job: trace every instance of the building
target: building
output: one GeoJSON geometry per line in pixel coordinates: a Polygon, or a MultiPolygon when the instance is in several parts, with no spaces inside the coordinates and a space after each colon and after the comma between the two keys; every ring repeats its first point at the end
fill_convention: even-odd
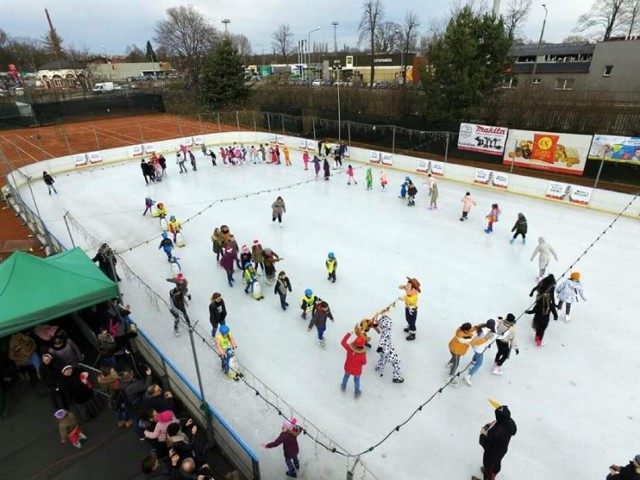
{"type": "Polygon", "coordinates": [[[114,58],[107,61],[102,58],[88,64],[88,68],[91,74],[94,79],[113,81],[125,81],[131,78],[151,77],[158,78],[163,78],[176,72],[168,62],[153,62],[131,63],[126,63],[114,58]]]}
{"type": "Polygon", "coordinates": [[[505,81],[503,88],[512,89],[530,85],[542,89],[561,91],[591,92],[605,95],[610,99],[627,100],[632,95],[640,95],[640,75],[638,75],[638,62],[640,58],[640,39],[614,39],[594,44],[542,44],[538,56],[536,44],[514,47],[513,54],[512,77],[505,81]]]}
{"type": "Polygon", "coordinates": [[[373,61],[375,68],[375,81],[380,82],[384,81],[390,83],[394,82],[402,83],[402,71],[404,67],[407,83],[412,83],[412,78],[413,70],[412,66],[415,53],[395,53],[393,54],[377,54],[373,56],[369,54],[356,54],[328,55],[324,60],[324,66],[322,75],[323,79],[330,78],[336,79],[334,75],[330,71],[334,65],[340,67],[340,80],[349,80],[367,83],[370,81],[371,65],[373,61]]]}
{"type": "Polygon", "coordinates": [[[89,72],[85,67],[73,62],[65,60],[62,60],[48,63],[39,67],[37,71],[37,75],[43,87],[49,89],[91,89],[91,84],[88,77],[89,72]]]}

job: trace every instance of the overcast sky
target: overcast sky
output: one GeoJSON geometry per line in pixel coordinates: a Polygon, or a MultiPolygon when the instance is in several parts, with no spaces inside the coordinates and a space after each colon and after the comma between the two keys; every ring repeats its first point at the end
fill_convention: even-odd
{"type": "MultiPolygon", "coordinates": [[[[127,45],[136,44],[143,50],[147,40],[153,38],[155,22],[163,18],[167,8],[182,4],[169,0],[38,0],[0,0],[2,14],[0,27],[13,36],[27,36],[40,38],[46,33],[47,25],[44,8],[48,8],[55,27],[66,45],[85,45],[95,53],[123,54],[127,45]]],[[[339,49],[344,43],[355,45],[357,41],[356,31],[361,14],[362,0],[192,0],[184,3],[193,5],[210,19],[217,28],[224,29],[221,20],[227,18],[231,20],[229,27],[230,32],[245,34],[252,43],[254,52],[260,53],[263,45],[266,52],[270,52],[271,34],[280,23],[289,23],[295,35],[294,41],[306,38],[309,31],[320,25],[321,30],[312,34],[312,42],[328,42],[331,50],[333,46],[333,21],[339,21],[337,34],[339,49]]],[[[418,12],[421,22],[421,30],[425,32],[432,21],[441,21],[448,17],[452,0],[382,0],[385,10],[385,20],[401,22],[407,10],[418,12]]],[[[545,0],[549,13],[545,33],[545,42],[559,42],[571,33],[579,15],[589,8],[590,0],[545,0]]],[[[529,18],[522,31],[525,36],[538,41],[544,15],[543,1],[534,0],[529,18]]],[[[502,0],[501,13],[505,12],[508,0],[502,0]]]]}

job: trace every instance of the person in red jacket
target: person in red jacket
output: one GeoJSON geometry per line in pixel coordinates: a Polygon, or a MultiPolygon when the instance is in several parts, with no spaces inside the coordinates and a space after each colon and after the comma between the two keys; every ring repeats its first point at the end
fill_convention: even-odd
{"type": "Polygon", "coordinates": [[[341,386],[342,391],[345,391],[350,376],[354,375],[355,398],[357,398],[361,395],[360,384],[360,377],[362,373],[362,369],[366,362],[366,352],[364,348],[366,341],[364,337],[358,337],[350,344],[347,342],[352,332],[347,332],[340,343],[347,352],[344,368],[345,372],[341,386]]]}
{"type": "Polygon", "coordinates": [[[297,471],[300,467],[298,456],[299,450],[297,439],[298,435],[302,432],[302,429],[294,424],[289,424],[292,426],[285,425],[277,439],[267,444],[262,444],[263,448],[267,449],[276,447],[282,444],[284,453],[285,460],[288,469],[286,473],[287,477],[297,478],[297,471]]]}

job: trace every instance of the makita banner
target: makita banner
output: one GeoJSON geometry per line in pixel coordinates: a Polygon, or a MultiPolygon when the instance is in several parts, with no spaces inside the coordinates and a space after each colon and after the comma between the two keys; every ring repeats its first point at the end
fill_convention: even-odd
{"type": "Polygon", "coordinates": [[[461,123],[458,140],[458,149],[471,151],[498,156],[502,156],[507,138],[508,128],[465,123],[461,123]]]}

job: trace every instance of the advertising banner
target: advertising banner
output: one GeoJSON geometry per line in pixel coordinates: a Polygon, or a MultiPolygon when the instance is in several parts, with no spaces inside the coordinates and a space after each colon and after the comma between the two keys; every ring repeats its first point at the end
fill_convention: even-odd
{"type": "Polygon", "coordinates": [[[144,149],[145,153],[149,154],[154,153],[156,152],[156,148],[154,144],[153,143],[149,143],[144,145],[144,149]]]}
{"type": "Polygon", "coordinates": [[[194,144],[196,145],[200,145],[204,144],[204,140],[203,136],[194,136],[193,139],[194,144]]]}
{"type": "Polygon", "coordinates": [[[504,151],[508,132],[508,128],[465,123],[461,123],[459,132],[458,143],[458,149],[471,151],[498,156],[502,156],[504,151]]]}
{"type": "Polygon", "coordinates": [[[299,139],[299,141],[298,148],[302,150],[306,150],[307,148],[307,140],[305,139],[299,139]]]}
{"type": "Polygon", "coordinates": [[[546,197],[562,201],[567,201],[571,203],[580,204],[585,206],[589,204],[592,192],[592,188],[579,186],[558,182],[550,181],[547,190],[546,197]]]}
{"type": "Polygon", "coordinates": [[[180,145],[185,145],[183,146],[189,147],[193,146],[193,138],[191,137],[187,137],[180,140],[180,145]]]}
{"type": "Polygon", "coordinates": [[[509,130],[503,158],[503,164],[535,169],[578,175],[582,175],[586,162],[592,137],[588,135],[582,135],[516,130],[509,130]]]}
{"type": "Polygon", "coordinates": [[[94,164],[102,162],[102,156],[100,151],[95,151],[97,152],[91,152],[87,153],[87,157],[90,163],[94,164]]]}
{"type": "Polygon", "coordinates": [[[631,163],[640,164],[640,137],[629,137],[605,135],[600,135],[596,134],[593,138],[593,140],[589,154],[589,159],[610,161],[631,163]]]}
{"type": "Polygon", "coordinates": [[[281,135],[277,135],[277,143],[280,145],[284,145],[285,143],[285,137],[281,135]]]}
{"type": "Polygon", "coordinates": [[[136,145],[129,147],[129,155],[130,157],[134,157],[142,155],[144,153],[142,145],[136,145]]]}
{"type": "Polygon", "coordinates": [[[507,189],[509,181],[509,175],[505,173],[501,172],[483,169],[475,169],[474,183],[490,186],[498,188],[507,189]]]}
{"type": "Polygon", "coordinates": [[[437,161],[424,159],[418,159],[417,162],[416,171],[418,172],[431,174],[437,176],[444,176],[444,162],[437,161]]]}
{"type": "Polygon", "coordinates": [[[269,142],[274,144],[277,143],[277,136],[274,134],[270,134],[269,137],[269,142]]]}
{"type": "Polygon", "coordinates": [[[376,151],[370,151],[370,162],[373,163],[380,163],[381,159],[381,153],[376,151]]]}
{"type": "Polygon", "coordinates": [[[393,165],[393,154],[387,153],[383,153],[382,156],[382,164],[390,166],[393,165]]]}
{"type": "Polygon", "coordinates": [[[78,167],[83,166],[87,164],[87,158],[85,154],[76,154],[72,156],[74,163],[75,166],[78,167]]]}
{"type": "Polygon", "coordinates": [[[317,143],[315,140],[311,140],[307,139],[306,142],[306,148],[311,152],[316,151],[317,147],[317,143]]]}

